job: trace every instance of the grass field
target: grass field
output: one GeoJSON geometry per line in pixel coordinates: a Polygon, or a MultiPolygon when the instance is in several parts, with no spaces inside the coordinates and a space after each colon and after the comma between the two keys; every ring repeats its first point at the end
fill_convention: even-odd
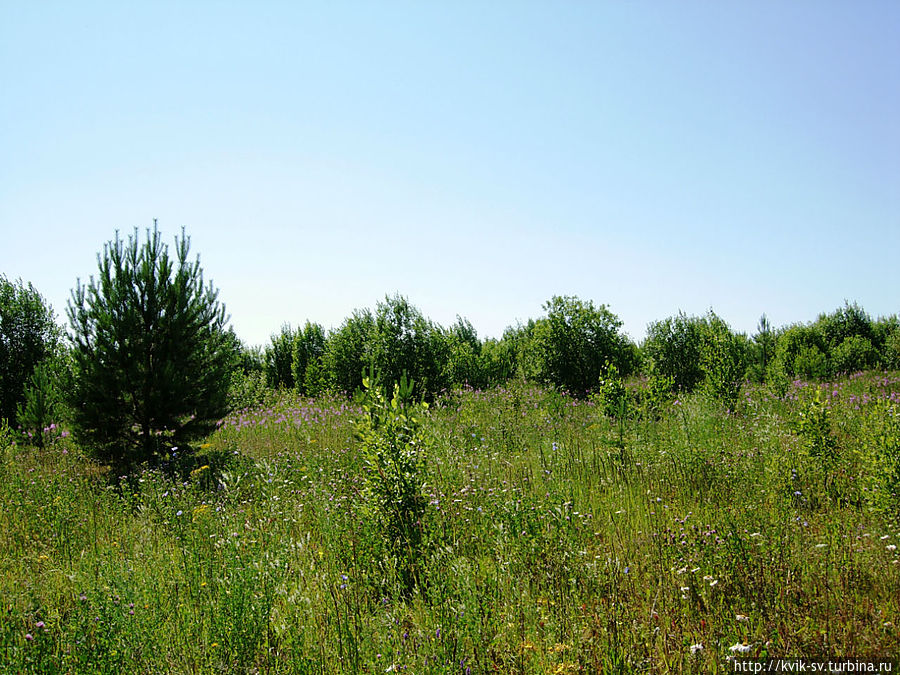
{"type": "Polygon", "coordinates": [[[362,410],[341,399],[308,400],[285,394],[270,406],[233,414],[190,456],[171,455],[160,466],[123,478],[89,462],[63,433],[43,451],[4,443],[0,474],[0,661],[13,673],[458,673],[733,672],[728,659],[748,656],[893,657],[900,653],[900,500],[900,376],[867,372],[823,386],[794,382],[783,396],[746,386],[736,410],[728,413],[698,394],[616,420],[602,415],[600,406],[523,384],[485,392],[460,390],[435,402],[427,414],[426,508],[414,564],[419,583],[409,586],[367,503],[366,476],[354,431],[362,410]]]}

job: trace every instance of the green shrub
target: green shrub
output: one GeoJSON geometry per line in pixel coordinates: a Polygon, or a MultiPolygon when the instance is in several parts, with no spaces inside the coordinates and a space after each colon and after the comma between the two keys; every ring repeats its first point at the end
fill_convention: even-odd
{"type": "Polygon", "coordinates": [[[649,373],[671,380],[675,391],[690,392],[705,378],[701,363],[701,348],[703,325],[703,319],[696,317],[689,317],[680,311],[678,315],[649,324],[647,337],[642,346],[645,363],[649,373]]]}
{"type": "Polygon", "coordinates": [[[820,348],[814,345],[810,345],[801,347],[793,362],[793,374],[797,377],[809,380],[821,380],[826,378],[829,373],[829,366],[827,357],[820,348]]]}
{"type": "Polygon", "coordinates": [[[747,376],[753,382],[761,383],[765,381],[775,354],[775,348],[776,336],[767,317],[764,313],[758,322],[756,334],[752,336],[752,341],[749,346],[747,376]]]}
{"type": "Polygon", "coordinates": [[[394,385],[392,398],[388,399],[374,378],[371,369],[370,374],[364,381],[365,394],[362,403],[364,413],[357,425],[357,433],[366,474],[365,493],[366,506],[373,520],[378,523],[388,550],[401,574],[401,579],[406,590],[410,590],[418,583],[419,571],[417,563],[420,557],[423,538],[423,519],[426,503],[425,490],[426,482],[427,438],[422,428],[423,417],[427,410],[427,403],[414,403],[412,399],[413,384],[404,376],[394,385]]]}
{"type": "Polygon", "coordinates": [[[227,410],[229,381],[236,358],[233,341],[225,328],[225,312],[212,285],[205,286],[199,261],[188,261],[189,239],[183,234],[176,242],[175,257],[171,258],[155,226],[141,246],[136,231],[126,245],[118,236],[98,255],[99,273],[84,287],[79,281],[68,307],[73,343],[74,385],[69,393],[74,431],[82,446],[99,458],[125,465],[150,459],[158,450],[172,444],[180,445],[209,433],[227,410]]]}
{"type": "Polygon", "coordinates": [[[849,338],[862,338],[871,343],[874,337],[873,322],[867,313],[855,303],[846,303],[843,307],[829,314],[821,314],[814,325],[824,338],[826,345],[825,353],[830,353],[849,338]]]}
{"type": "Polygon", "coordinates": [[[876,402],[867,416],[872,428],[866,436],[867,452],[872,468],[869,474],[870,500],[874,506],[900,516],[900,410],[894,402],[883,399],[876,402]]]}
{"type": "Polygon", "coordinates": [[[293,353],[295,338],[295,331],[286,323],[277,335],[272,336],[269,344],[266,348],[264,357],[266,382],[269,387],[276,389],[280,388],[293,389],[296,383],[293,367],[293,353]]]}
{"type": "Polygon", "coordinates": [[[827,369],[826,342],[821,332],[814,326],[795,324],[781,331],[776,339],[774,370],[780,370],[789,380],[798,377],[827,377],[827,369]]]}
{"type": "Polygon", "coordinates": [[[340,327],[328,336],[323,357],[323,365],[330,388],[340,393],[351,395],[363,386],[363,375],[372,357],[372,336],[375,326],[374,318],[369,310],[355,310],[351,316],[346,319],[340,327]]]}
{"type": "Polygon", "coordinates": [[[609,417],[619,419],[626,417],[629,412],[629,396],[624,382],[615,365],[607,363],[601,376],[593,398],[604,414],[609,417]]]}
{"type": "Polygon", "coordinates": [[[17,407],[23,402],[26,388],[36,366],[54,353],[59,344],[60,332],[55,322],[53,312],[44,299],[31,284],[25,285],[21,280],[13,284],[0,274],[0,419],[12,424],[16,418],[17,407]]]}
{"type": "Polygon", "coordinates": [[[849,336],[833,349],[831,356],[831,368],[832,374],[846,374],[870,368],[878,362],[878,354],[870,341],[866,338],[858,336],[849,336]]]}
{"type": "Polygon", "coordinates": [[[17,418],[20,426],[31,442],[38,447],[43,447],[46,434],[50,431],[50,425],[58,422],[58,415],[57,392],[54,388],[49,365],[43,362],[35,367],[25,391],[25,399],[18,407],[17,418]]]}
{"type": "Polygon", "coordinates": [[[896,330],[886,338],[883,354],[884,366],[889,369],[900,369],[900,330],[896,330]]]}
{"type": "Polygon", "coordinates": [[[384,378],[384,382],[398,382],[405,373],[416,380],[421,395],[431,398],[450,384],[443,377],[446,355],[439,329],[403,296],[394,295],[377,304],[374,319],[374,328],[371,335],[371,351],[376,371],[384,378]]]}
{"type": "Polygon", "coordinates": [[[583,396],[596,387],[607,363],[614,364],[622,374],[627,375],[632,364],[627,338],[620,332],[622,321],[603,305],[595,307],[591,301],[586,302],[574,297],[555,296],[543,306],[547,316],[535,322],[532,337],[538,361],[539,379],[578,396],[583,396]]]}
{"type": "Polygon", "coordinates": [[[293,383],[299,393],[311,396],[321,392],[325,387],[324,376],[321,365],[325,350],[326,342],[325,330],[321,325],[307,321],[302,330],[297,330],[293,337],[291,352],[291,370],[293,383]]]}
{"type": "Polygon", "coordinates": [[[721,403],[729,410],[734,410],[740,393],[746,367],[744,344],[740,336],[733,333],[730,328],[721,318],[710,312],[706,318],[700,332],[701,336],[700,362],[704,377],[704,388],[711,397],[721,403]]]}

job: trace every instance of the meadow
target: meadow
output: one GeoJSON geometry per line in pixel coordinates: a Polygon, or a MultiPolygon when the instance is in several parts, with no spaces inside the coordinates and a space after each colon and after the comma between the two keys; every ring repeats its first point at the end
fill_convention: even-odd
{"type": "MultiPolygon", "coordinates": [[[[699,393],[649,406],[639,397],[613,417],[594,399],[580,400],[522,381],[486,391],[456,390],[437,399],[425,415],[424,505],[413,584],[408,583],[371,511],[358,431],[363,408],[342,398],[305,398],[293,391],[273,395],[266,404],[234,413],[191,452],[175,450],[156,465],[123,477],[86,458],[64,430],[56,428],[42,450],[0,441],[0,661],[14,673],[681,673],[732,672],[731,659],[753,656],[894,657],[900,653],[900,516],[897,498],[900,457],[900,373],[867,372],[820,384],[794,381],[783,392],[746,384],[733,412],[699,393]]],[[[640,391],[645,383],[632,379],[629,390],[640,391]]]]}

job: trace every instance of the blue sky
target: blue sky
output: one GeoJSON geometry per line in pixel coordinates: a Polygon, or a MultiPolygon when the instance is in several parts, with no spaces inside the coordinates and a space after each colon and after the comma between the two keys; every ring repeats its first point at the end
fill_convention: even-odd
{"type": "Polygon", "coordinates": [[[484,336],[499,336],[507,325],[541,315],[541,305],[554,294],[572,294],[610,307],[639,341],[649,322],[683,311],[699,315],[711,307],[739,330],[751,332],[764,311],[775,325],[809,320],[850,300],[877,316],[900,312],[900,4],[891,0],[797,2],[335,2],[4,3],[0,17],[0,273],[33,282],[62,318],[71,287],[96,271],[96,254],[115,233],[147,228],[155,217],[169,242],[184,225],[241,338],[260,345],[284,323],[336,326],[357,307],[372,307],[386,294],[403,293],[428,316],[446,325],[462,314],[484,336]]]}

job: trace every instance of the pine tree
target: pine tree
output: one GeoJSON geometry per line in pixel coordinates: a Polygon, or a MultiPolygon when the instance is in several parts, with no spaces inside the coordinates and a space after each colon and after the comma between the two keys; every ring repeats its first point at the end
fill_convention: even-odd
{"type": "Polygon", "coordinates": [[[98,256],[99,274],[85,286],[79,281],[67,308],[73,332],[74,385],[70,395],[75,436],[89,452],[102,459],[126,465],[151,459],[155,453],[171,445],[179,446],[207,433],[227,410],[227,391],[234,354],[225,327],[225,311],[212,284],[205,286],[199,260],[188,261],[189,240],[184,233],[176,241],[174,260],[162,242],[155,222],[143,245],[139,245],[137,229],[126,245],[117,235],[98,256]]]}

